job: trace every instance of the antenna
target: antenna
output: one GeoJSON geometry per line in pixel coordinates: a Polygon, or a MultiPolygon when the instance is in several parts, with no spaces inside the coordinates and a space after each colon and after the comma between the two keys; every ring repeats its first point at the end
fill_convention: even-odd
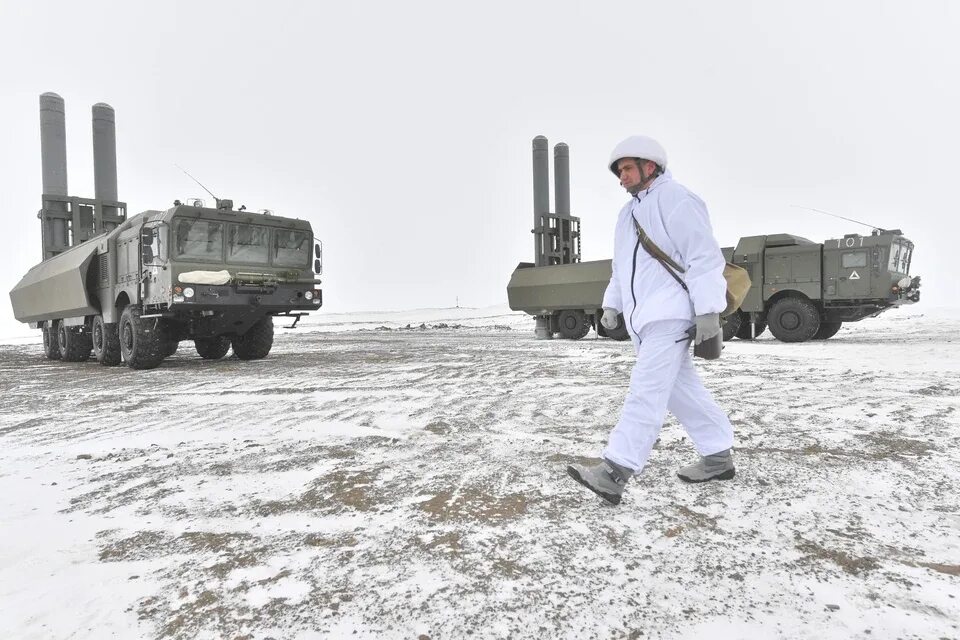
{"type": "Polygon", "coordinates": [[[176,167],[180,169],[184,173],[193,180],[210,195],[214,198],[218,209],[219,207],[220,199],[216,196],[193,176],[188,172],[177,164],[174,163],[176,167]]]}
{"type": "Polygon", "coordinates": [[[789,205],[792,207],[816,212],[848,221],[883,232],[887,230],[875,225],[871,225],[866,223],[842,216],[818,209],[797,205],[789,205]]]}

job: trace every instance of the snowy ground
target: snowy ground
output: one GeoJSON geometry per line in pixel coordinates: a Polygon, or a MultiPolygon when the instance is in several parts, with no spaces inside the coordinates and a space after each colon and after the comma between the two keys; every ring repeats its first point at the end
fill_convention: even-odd
{"type": "Polygon", "coordinates": [[[671,417],[647,467],[618,508],[605,506],[564,475],[566,463],[598,452],[619,412],[632,360],[631,345],[607,340],[535,341],[532,320],[503,310],[455,310],[316,317],[296,331],[280,331],[272,355],[261,362],[201,361],[188,342],[157,370],[147,372],[45,361],[34,338],[0,346],[0,638],[557,638],[937,638],[960,637],[960,313],[925,313],[918,307],[846,327],[829,342],[786,345],[769,339],[729,343],[722,360],[698,366],[736,425],[738,474],[734,482],[687,486],[672,475],[694,452],[671,417]]]}

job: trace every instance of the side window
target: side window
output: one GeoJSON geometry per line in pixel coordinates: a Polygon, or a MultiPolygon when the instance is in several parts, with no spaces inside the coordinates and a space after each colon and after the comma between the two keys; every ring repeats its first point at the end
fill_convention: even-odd
{"type": "Polygon", "coordinates": [[[274,240],[273,245],[273,261],[276,266],[304,267],[308,264],[310,252],[312,248],[308,234],[293,230],[273,229],[274,240]]]}
{"type": "Polygon", "coordinates": [[[150,222],[145,225],[142,231],[141,238],[143,245],[149,245],[149,254],[152,254],[152,258],[149,262],[145,262],[145,266],[161,266],[167,262],[169,258],[168,243],[168,224],[161,222],[150,222]]]}
{"type": "Polygon", "coordinates": [[[853,268],[867,267],[867,252],[844,252],[841,258],[842,267],[846,269],[853,268]]]}
{"type": "Polygon", "coordinates": [[[901,244],[898,242],[894,242],[890,245],[889,252],[890,250],[888,268],[892,271],[899,271],[899,267],[901,258],[901,244]]]}

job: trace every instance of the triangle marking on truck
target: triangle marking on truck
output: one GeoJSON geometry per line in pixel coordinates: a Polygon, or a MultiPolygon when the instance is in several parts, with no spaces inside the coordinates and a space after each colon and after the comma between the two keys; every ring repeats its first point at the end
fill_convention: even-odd
{"type": "Polygon", "coordinates": [[[860,278],[859,273],[858,275],[857,271],[853,271],[849,277],[850,280],[859,280],[860,278]]]}

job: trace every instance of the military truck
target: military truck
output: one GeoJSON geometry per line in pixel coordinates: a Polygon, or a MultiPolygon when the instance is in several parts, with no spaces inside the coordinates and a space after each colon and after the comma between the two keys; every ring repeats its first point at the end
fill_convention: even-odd
{"type": "Polygon", "coordinates": [[[536,318],[535,335],[541,339],[550,339],[557,335],[569,339],[581,339],[594,327],[600,336],[624,341],[629,337],[621,314],[616,330],[608,331],[599,323],[602,312],[602,298],[611,275],[611,260],[580,262],[580,219],[570,214],[569,151],[567,144],[559,143],[554,148],[554,176],[556,212],[549,212],[548,141],[543,135],[533,139],[533,163],[535,263],[521,262],[514,271],[507,288],[509,306],[513,310],[526,312],[536,318]]]}
{"type": "Polygon", "coordinates": [[[263,359],[271,350],[274,332],[273,316],[291,317],[293,327],[303,315],[322,306],[320,280],[322,254],[308,221],[235,209],[231,200],[215,198],[215,207],[208,208],[201,199],[179,202],[165,211],[149,210],[128,218],[125,203],[117,201],[114,111],[103,103],[93,106],[94,157],[96,198],[88,199],[67,196],[64,106],[61,96],[47,92],[40,97],[43,177],[43,207],[38,215],[42,222],[43,261],[31,269],[9,293],[16,319],[42,330],[44,354],[51,360],[85,361],[92,355],[104,366],[126,364],[135,369],[152,369],[175,352],[181,340],[193,340],[198,354],[205,359],[221,359],[231,349],[240,360],[263,359]]]}
{"type": "MultiPolygon", "coordinates": [[[[724,339],[753,339],[769,328],[775,337],[786,342],[831,338],[844,324],[875,316],[890,308],[919,301],[920,278],[909,275],[914,245],[897,230],[876,229],[868,236],[853,234],[819,243],[789,234],[743,237],[735,247],[721,249],[727,261],[748,269],[753,285],[739,310],[727,318],[723,328],[724,339]]],[[[520,263],[512,275],[507,288],[509,308],[535,316],[537,338],[551,338],[556,334],[569,339],[581,339],[594,327],[599,335],[621,340],[629,338],[621,314],[616,330],[607,332],[600,323],[603,296],[611,274],[611,260],[580,262],[580,219],[570,215],[568,148],[562,143],[555,146],[556,213],[549,213],[547,139],[539,135],[533,142],[535,263],[520,263]]]]}
{"type": "Polygon", "coordinates": [[[812,339],[826,339],[835,335],[844,323],[876,316],[889,309],[920,301],[920,276],[910,276],[914,244],[906,238],[899,229],[890,230],[874,229],[870,235],[851,234],[817,243],[801,237],[787,234],[742,237],[736,247],[722,248],[726,260],[747,269],[751,277],[752,286],[738,312],[728,317],[723,339],[753,339],[768,327],[776,338],[785,342],[801,342],[812,339]]]}

